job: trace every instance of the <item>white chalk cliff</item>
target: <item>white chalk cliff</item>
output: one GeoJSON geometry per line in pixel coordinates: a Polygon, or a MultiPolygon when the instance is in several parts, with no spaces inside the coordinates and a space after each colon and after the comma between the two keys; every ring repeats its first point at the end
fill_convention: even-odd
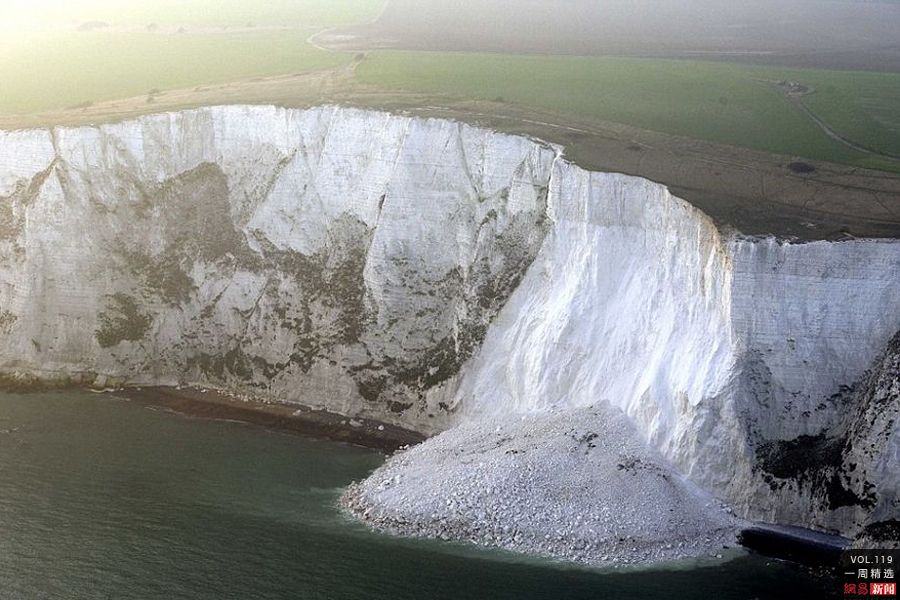
{"type": "Polygon", "coordinates": [[[432,433],[463,423],[527,413],[574,411],[602,403],[622,410],[643,439],[691,481],[734,506],[739,515],[855,533],[900,518],[900,420],[867,413],[867,399],[880,394],[887,411],[898,409],[896,381],[866,373],[891,359],[882,353],[900,326],[900,240],[794,243],[722,233],[709,218],[656,183],[623,175],[588,172],[568,163],[552,145],[453,123],[331,107],[301,111],[262,107],[214,107],[96,127],[0,132],[0,371],[7,377],[141,384],[199,383],[388,421],[432,433]]]}

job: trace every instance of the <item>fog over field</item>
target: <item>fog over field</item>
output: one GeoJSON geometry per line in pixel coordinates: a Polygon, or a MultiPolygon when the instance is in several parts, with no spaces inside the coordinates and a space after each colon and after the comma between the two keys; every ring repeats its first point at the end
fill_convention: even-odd
{"type": "Polygon", "coordinates": [[[350,27],[338,32],[345,43],[362,47],[428,50],[457,50],[514,53],[578,54],[613,54],[707,58],[789,66],[900,71],[900,2],[893,0],[460,0],[392,0],[377,23],[350,27]]]}

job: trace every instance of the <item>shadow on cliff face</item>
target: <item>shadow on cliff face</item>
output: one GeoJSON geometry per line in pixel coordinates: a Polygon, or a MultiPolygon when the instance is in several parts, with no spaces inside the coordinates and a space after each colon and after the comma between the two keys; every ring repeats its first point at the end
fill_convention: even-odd
{"type": "Polygon", "coordinates": [[[895,518],[881,519],[885,516],[896,515],[896,504],[900,488],[897,481],[884,480],[880,487],[872,483],[872,470],[883,470],[883,462],[893,454],[889,448],[898,443],[894,425],[900,417],[900,331],[887,345],[880,357],[854,388],[843,420],[833,428],[815,435],[804,435],[788,440],[772,440],[759,443],[756,448],[757,469],[773,491],[795,486],[810,498],[821,516],[820,520],[826,526],[833,520],[828,514],[841,509],[852,509],[840,513],[843,520],[853,520],[852,526],[844,523],[843,530],[875,541],[900,543],[900,529],[895,518]]]}
{"type": "Polygon", "coordinates": [[[96,332],[96,339],[102,348],[110,348],[124,341],[137,341],[143,338],[149,329],[152,321],[149,316],[141,312],[135,299],[123,293],[117,293],[108,297],[106,310],[98,315],[99,327],[96,332]]]}
{"type": "MultiPolygon", "coordinates": [[[[133,342],[140,352],[151,352],[160,333],[153,324],[179,321],[180,337],[141,367],[188,379],[267,392],[282,381],[304,376],[324,364],[354,381],[358,395],[374,409],[401,416],[408,411],[447,414],[453,409],[444,402],[426,411],[426,394],[452,379],[479,347],[489,327],[535,257],[550,226],[545,212],[549,190],[541,181],[534,210],[510,210],[510,186],[504,187],[489,197],[459,200],[476,202],[485,216],[471,225],[475,247],[470,261],[442,272],[422,263],[424,256],[399,254],[382,257],[403,280],[387,282],[389,294],[411,295],[407,302],[385,306],[372,300],[365,272],[370,261],[375,228],[347,211],[323,223],[323,248],[307,254],[271,240],[268,233],[249,226],[249,214],[234,214],[241,201],[220,164],[204,163],[152,187],[122,172],[117,183],[133,202],[91,204],[107,223],[124,223],[123,228],[107,227],[105,247],[115,263],[105,307],[97,316],[96,341],[120,361],[132,351],[118,344],[133,342]],[[406,317],[407,304],[418,304],[413,320],[426,324],[420,335],[432,337],[418,352],[398,353],[388,337],[411,335],[391,330],[406,317]]],[[[379,212],[384,210],[386,195],[379,200],[379,212]]],[[[288,166],[283,159],[277,169],[288,166]]]]}
{"type": "Polygon", "coordinates": [[[143,286],[141,292],[173,306],[182,305],[190,300],[195,284],[188,272],[196,261],[212,263],[229,260],[246,262],[254,258],[241,233],[237,231],[230,217],[227,178],[218,165],[205,163],[164,182],[159,188],[137,189],[142,201],[136,206],[123,205],[115,210],[125,212],[121,219],[135,229],[116,237],[109,245],[110,254],[119,256],[125,267],[143,286]]]}
{"type": "Polygon", "coordinates": [[[37,173],[29,180],[20,180],[11,194],[7,196],[0,196],[0,241],[13,241],[21,234],[25,217],[25,210],[36,198],[42,187],[47,181],[57,164],[54,160],[47,168],[37,173]]]}
{"type": "Polygon", "coordinates": [[[172,307],[184,307],[190,300],[197,287],[189,273],[195,262],[215,263],[249,257],[249,249],[243,237],[235,228],[230,216],[227,179],[219,166],[207,162],[164,182],[159,188],[147,189],[132,181],[141,200],[139,204],[122,204],[114,209],[133,231],[126,229],[109,243],[109,254],[119,259],[122,268],[139,284],[139,288],[120,291],[110,295],[105,310],[98,315],[97,341],[102,348],[111,348],[124,341],[139,341],[149,332],[153,319],[153,305],[161,302],[172,307]]]}
{"type": "MultiPolygon", "coordinates": [[[[330,225],[328,250],[308,255],[288,249],[279,249],[262,236],[255,237],[256,251],[232,219],[227,176],[217,164],[205,163],[168,180],[156,189],[142,190],[143,201],[126,219],[135,227],[151,229],[135,236],[128,232],[109,245],[141,287],[132,292],[147,304],[162,302],[190,316],[190,327],[185,333],[187,360],[177,369],[184,373],[194,373],[222,384],[232,380],[260,387],[292,366],[306,373],[315,361],[322,358],[336,345],[358,343],[366,314],[363,298],[365,291],[363,271],[372,232],[362,221],[345,214],[330,225]],[[230,280],[241,273],[263,274],[268,281],[259,294],[268,298],[268,308],[261,307],[259,299],[249,312],[237,310],[243,320],[272,322],[298,339],[279,362],[254,355],[249,339],[231,338],[224,346],[210,342],[204,333],[214,329],[221,294],[208,302],[196,296],[200,286],[215,279],[230,280]],[[203,272],[200,280],[195,279],[195,272],[203,272]],[[258,311],[269,313],[260,320],[258,311]]],[[[140,339],[137,326],[145,322],[137,313],[130,296],[116,295],[120,315],[127,312],[130,318],[105,313],[101,315],[103,348],[122,341],[140,339]],[[131,329],[116,338],[111,330],[127,326],[131,329]],[[122,298],[128,298],[131,303],[124,307],[122,298]]],[[[140,333],[146,333],[150,327],[143,326],[140,333]]],[[[245,335],[253,333],[248,325],[245,335]]]]}

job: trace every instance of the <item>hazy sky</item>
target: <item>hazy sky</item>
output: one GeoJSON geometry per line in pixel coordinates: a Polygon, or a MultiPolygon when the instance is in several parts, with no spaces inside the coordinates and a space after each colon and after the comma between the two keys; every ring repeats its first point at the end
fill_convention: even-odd
{"type": "Polygon", "coordinates": [[[854,62],[850,68],[883,68],[886,55],[894,56],[900,69],[900,2],[891,0],[453,0],[392,0],[379,23],[356,28],[357,32],[371,39],[373,47],[439,50],[460,50],[562,54],[702,54],[707,53],[746,55],[780,54],[785,60],[808,61],[813,66],[854,62]]]}
{"type": "MultiPolygon", "coordinates": [[[[777,61],[787,64],[900,71],[900,0],[391,0],[379,23],[359,26],[355,32],[368,39],[373,47],[437,50],[464,50],[521,53],[580,54],[697,55],[742,56],[748,60],[766,60],[766,55],[778,55],[777,61]]],[[[77,22],[101,20],[116,24],[145,26],[151,23],[190,23],[243,24],[247,22],[294,25],[316,11],[315,4],[358,6],[366,3],[379,9],[381,0],[0,0],[0,26],[7,35],[44,27],[71,27],[77,22]]]]}
{"type": "MultiPolygon", "coordinates": [[[[102,20],[115,24],[146,25],[151,22],[166,23],[218,23],[225,22],[242,23],[250,19],[259,22],[293,24],[307,17],[321,15],[324,5],[345,5],[355,8],[368,4],[379,7],[384,0],[0,0],[0,26],[8,29],[25,27],[29,28],[68,25],[79,21],[102,20]]],[[[330,13],[335,12],[333,8],[329,8],[330,13]]]]}

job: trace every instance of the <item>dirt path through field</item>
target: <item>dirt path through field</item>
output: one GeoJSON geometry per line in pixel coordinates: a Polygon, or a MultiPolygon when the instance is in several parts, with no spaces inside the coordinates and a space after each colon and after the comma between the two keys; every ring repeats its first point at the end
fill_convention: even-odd
{"type": "Polygon", "coordinates": [[[801,97],[788,96],[788,99],[807,115],[826,135],[838,142],[854,150],[894,161],[900,161],[900,155],[896,155],[872,149],[861,145],[841,135],[829,126],[827,122],[814,113],[803,101],[801,97]]]}

